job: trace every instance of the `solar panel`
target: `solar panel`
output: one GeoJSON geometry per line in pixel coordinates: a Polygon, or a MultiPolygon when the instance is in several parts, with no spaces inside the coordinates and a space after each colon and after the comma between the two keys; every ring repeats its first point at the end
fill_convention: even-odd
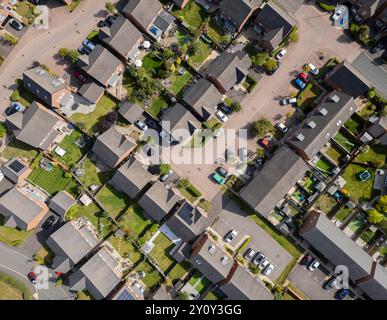
{"type": "Polygon", "coordinates": [[[20,172],[23,168],[24,170],[24,165],[18,161],[16,160],[12,162],[9,166],[9,168],[13,170],[13,171],[17,173],[20,172]]]}
{"type": "Polygon", "coordinates": [[[185,202],[179,212],[180,217],[189,225],[190,225],[194,222],[192,220],[193,216],[193,212],[194,208],[188,203],[186,201],[186,204],[185,202]]]}
{"type": "Polygon", "coordinates": [[[119,296],[117,300],[135,300],[135,298],[127,291],[129,290],[124,290],[119,296]]]}

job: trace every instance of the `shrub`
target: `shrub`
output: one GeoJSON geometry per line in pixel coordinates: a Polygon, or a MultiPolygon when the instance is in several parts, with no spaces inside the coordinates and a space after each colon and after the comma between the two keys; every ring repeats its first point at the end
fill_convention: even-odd
{"type": "Polygon", "coordinates": [[[367,220],[371,223],[373,224],[377,224],[383,221],[384,220],[384,216],[379,211],[375,209],[372,209],[367,212],[368,214],[367,220]]]}
{"type": "Polygon", "coordinates": [[[0,126],[0,138],[4,138],[6,135],[6,127],[5,123],[2,123],[1,121],[0,126]]]}
{"type": "Polygon", "coordinates": [[[171,169],[170,165],[168,164],[160,164],[158,170],[159,168],[159,174],[162,175],[167,174],[171,169]]]}
{"type": "Polygon", "coordinates": [[[335,10],[336,6],[332,5],[330,5],[322,1],[318,1],[316,2],[319,7],[323,10],[327,12],[331,12],[335,10]]]}
{"type": "Polygon", "coordinates": [[[251,130],[252,133],[254,137],[257,137],[262,138],[265,134],[269,132],[272,133],[274,132],[274,127],[272,123],[268,120],[264,118],[261,119],[252,123],[251,130]]]}
{"type": "Polygon", "coordinates": [[[252,57],[252,64],[259,67],[264,66],[266,62],[270,57],[271,56],[267,53],[258,53],[252,57]]]}
{"type": "Polygon", "coordinates": [[[256,275],[260,274],[260,270],[258,266],[251,262],[249,264],[249,269],[252,273],[256,275]]]}
{"type": "Polygon", "coordinates": [[[250,237],[246,239],[239,248],[238,247],[237,253],[240,253],[244,250],[251,240],[251,237],[250,237]]]}
{"type": "Polygon", "coordinates": [[[271,72],[275,70],[276,70],[276,69],[278,65],[277,66],[277,61],[274,59],[271,58],[269,59],[264,63],[264,67],[266,71],[271,72]]]}

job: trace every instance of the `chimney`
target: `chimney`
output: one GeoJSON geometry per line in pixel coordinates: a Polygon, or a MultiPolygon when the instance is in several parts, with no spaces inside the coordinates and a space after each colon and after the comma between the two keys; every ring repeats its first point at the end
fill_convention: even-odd
{"type": "Polygon", "coordinates": [[[301,142],[305,139],[304,135],[300,133],[296,135],[296,139],[301,142]]]}
{"type": "Polygon", "coordinates": [[[319,114],[323,116],[326,116],[328,114],[328,110],[326,108],[322,107],[319,111],[319,114]]]}
{"type": "Polygon", "coordinates": [[[334,93],[331,97],[330,95],[329,101],[331,102],[338,103],[340,100],[339,96],[335,94],[334,93]]]}
{"type": "Polygon", "coordinates": [[[314,121],[310,120],[309,122],[308,120],[307,127],[308,127],[312,129],[314,129],[316,127],[316,123],[314,121]]]}

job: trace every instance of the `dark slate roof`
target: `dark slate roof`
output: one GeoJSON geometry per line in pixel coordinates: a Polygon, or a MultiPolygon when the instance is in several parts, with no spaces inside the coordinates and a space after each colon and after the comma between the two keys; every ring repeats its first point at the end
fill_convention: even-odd
{"type": "Polygon", "coordinates": [[[205,120],[209,118],[213,114],[218,103],[221,103],[222,95],[212,83],[205,79],[201,78],[198,82],[189,88],[184,92],[183,101],[191,107],[205,120]]]}
{"type": "Polygon", "coordinates": [[[312,115],[305,119],[292,136],[286,141],[290,146],[302,150],[307,155],[309,159],[312,159],[323,147],[338,131],[351,116],[356,111],[357,107],[352,97],[344,93],[337,91],[333,91],[314,110],[312,115]]]}
{"type": "Polygon", "coordinates": [[[296,23],[292,18],[281,9],[272,2],[267,2],[264,6],[260,11],[256,18],[254,23],[258,25],[263,29],[264,33],[264,40],[270,42],[273,48],[277,48],[285,37],[289,34],[293,27],[296,23]]]}
{"type": "Polygon", "coordinates": [[[162,10],[157,16],[153,24],[159,28],[162,32],[166,32],[171,25],[175,20],[174,16],[164,10],[162,10]]]}
{"type": "Polygon", "coordinates": [[[130,198],[134,198],[146,185],[152,178],[152,174],[148,171],[146,166],[134,157],[132,157],[118,169],[114,175],[110,183],[117,189],[127,194],[130,198]]]}
{"type": "Polygon", "coordinates": [[[134,103],[129,102],[125,102],[125,103],[121,105],[118,111],[122,117],[126,119],[128,122],[133,123],[140,117],[144,110],[138,105],[134,103]]]}
{"type": "Polygon", "coordinates": [[[372,86],[371,82],[360,72],[352,66],[349,62],[346,60],[336,66],[331,72],[329,72],[325,78],[325,82],[330,86],[334,88],[342,91],[355,98],[365,95],[372,86]]]}
{"type": "Polygon", "coordinates": [[[96,80],[102,85],[106,86],[108,82],[112,77],[120,65],[122,65],[119,59],[115,57],[112,53],[100,45],[97,45],[92,52],[88,55],[83,55],[79,57],[78,62],[78,66],[84,70],[88,74],[96,80]]]}
{"type": "Polygon", "coordinates": [[[194,252],[193,256],[191,256],[190,261],[195,268],[199,269],[200,272],[212,282],[216,284],[225,279],[226,279],[230,272],[230,271],[234,264],[234,260],[224,252],[222,248],[218,247],[207,235],[197,241],[201,244],[200,250],[198,252],[194,252]]]}
{"type": "Polygon", "coordinates": [[[262,215],[268,216],[270,213],[279,202],[305,173],[308,169],[306,163],[297,155],[288,148],[283,145],[275,154],[241,191],[240,194],[241,198],[262,215]]]}
{"type": "Polygon", "coordinates": [[[60,134],[53,128],[61,118],[54,113],[35,101],[22,113],[18,112],[6,118],[16,129],[12,130],[17,139],[27,144],[36,148],[47,149],[52,142],[60,134]]]}
{"type": "Polygon", "coordinates": [[[335,265],[344,265],[348,267],[349,271],[349,277],[354,281],[369,275],[373,260],[365,251],[334,224],[322,213],[311,212],[304,223],[299,232],[301,236],[309,242],[312,246],[326,257],[330,261],[335,265]]]}
{"type": "Polygon", "coordinates": [[[252,14],[254,10],[258,9],[261,4],[262,4],[262,0],[223,0],[220,4],[219,9],[222,13],[224,15],[235,24],[237,28],[241,27],[247,18],[252,14]]]}
{"type": "Polygon", "coordinates": [[[129,54],[132,50],[143,38],[141,32],[126,18],[120,15],[111,27],[104,27],[100,29],[99,35],[99,39],[105,43],[109,45],[119,53],[119,54],[127,59],[129,54]]]}
{"type": "Polygon", "coordinates": [[[130,138],[118,132],[113,126],[97,138],[93,147],[92,151],[107,165],[113,168],[116,164],[119,159],[127,153],[131,151],[135,146],[135,142],[130,138]]]}
{"type": "Polygon", "coordinates": [[[12,159],[5,163],[2,168],[1,167],[3,173],[5,176],[16,184],[21,176],[26,173],[27,170],[29,170],[29,165],[20,159],[18,158],[12,158],[12,159]]]}
{"type": "Polygon", "coordinates": [[[23,78],[26,77],[28,78],[40,87],[44,89],[47,93],[53,94],[57,92],[67,88],[66,85],[51,74],[43,69],[39,66],[38,67],[28,70],[24,71],[23,74],[23,78]]]}
{"type": "Polygon", "coordinates": [[[182,9],[188,4],[189,0],[173,0],[174,3],[181,9],[182,9]]]}
{"type": "Polygon", "coordinates": [[[249,57],[245,52],[241,51],[234,53],[225,51],[217,57],[211,64],[207,71],[207,75],[216,79],[222,86],[227,91],[231,89],[235,84],[243,80],[248,73],[248,70],[251,66],[251,61],[249,57]]]}
{"type": "Polygon", "coordinates": [[[75,200],[68,192],[64,191],[60,191],[50,200],[49,207],[51,209],[55,212],[63,216],[75,203],[75,200]]]}
{"type": "Polygon", "coordinates": [[[158,180],[157,180],[151,187],[140,199],[138,203],[144,209],[148,216],[152,218],[156,221],[160,221],[168,214],[177,203],[177,202],[183,200],[173,189],[168,186],[166,186],[158,180]]]}
{"type": "Polygon", "coordinates": [[[263,283],[253,277],[249,272],[239,265],[238,265],[230,281],[220,287],[220,290],[227,295],[230,300],[273,300],[273,296],[263,283]]]}
{"type": "Polygon", "coordinates": [[[366,292],[371,299],[378,300],[386,300],[387,294],[387,270],[379,264],[374,262],[374,266],[375,270],[373,274],[373,279],[359,283],[359,287],[365,292],[366,292]]]}
{"type": "Polygon", "coordinates": [[[128,0],[122,11],[126,16],[131,16],[140,23],[142,27],[146,29],[154,20],[159,12],[162,8],[162,4],[157,0],[128,0]]]}
{"type": "Polygon", "coordinates": [[[180,103],[176,103],[174,106],[166,110],[161,119],[161,125],[163,130],[174,136],[174,131],[180,129],[186,129],[191,136],[195,131],[201,127],[201,123],[182,105],[180,103]]]}
{"type": "Polygon", "coordinates": [[[88,81],[88,82],[82,85],[78,92],[81,95],[89,101],[94,104],[96,104],[100,99],[103,95],[105,91],[104,87],[100,85],[93,81],[88,81]]]}

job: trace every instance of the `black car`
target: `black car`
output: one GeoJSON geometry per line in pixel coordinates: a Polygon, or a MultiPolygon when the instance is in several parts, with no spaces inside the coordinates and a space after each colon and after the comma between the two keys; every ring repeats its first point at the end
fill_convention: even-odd
{"type": "Polygon", "coordinates": [[[116,21],[117,17],[112,15],[108,17],[105,20],[106,25],[109,27],[116,21]]]}
{"type": "Polygon", "coordinates": [[[227,170],[221,167],[218,167],[216,171],[218,171],[216,172],[222,176],[222,177],[227,178],[229,174],[227,170]]]}
{"type": "Polygon", "coordinates": [[[52,215],[48,217],[42,225],[42,229],[46,230],[50,228],[56,221],[56,219],[54,215],[52,215]]]}
{"type": "Polygon", "coordinates": [[[159,127],[158,123],[154,120],[150,118],[146,118],[148,119],[145,119],[145,124],[149,127],[153,129],[158,130],[159,128],[159,127]]]}
{"type": "Polygon", "coordinates": [[[228,106],[224,103],[220,103],[218,106],[218,109],[226,114],[232,114],[233,110],[228,106]]]}
{"type": "Polygon", "coordinates": [[[337,280],[335,276],[333,276],[330,278],[324,283],[323,288],[324,290],[328,290],[332,289],[335,285],[337,280]]]}
{"type": "Polygon", "coordinates": [[[22,30],[23,26],[20,22],[15,19],[11,19],[9,23],[12,27],[18,31],[22,30]]]}
{"type": "Polygon", "coordinates": [[[375,54],[382,50],[384,47],[384,42],[382,41],[380,41],[375,44],[375,45],[370,48],[370,53],[375,54]]]}

